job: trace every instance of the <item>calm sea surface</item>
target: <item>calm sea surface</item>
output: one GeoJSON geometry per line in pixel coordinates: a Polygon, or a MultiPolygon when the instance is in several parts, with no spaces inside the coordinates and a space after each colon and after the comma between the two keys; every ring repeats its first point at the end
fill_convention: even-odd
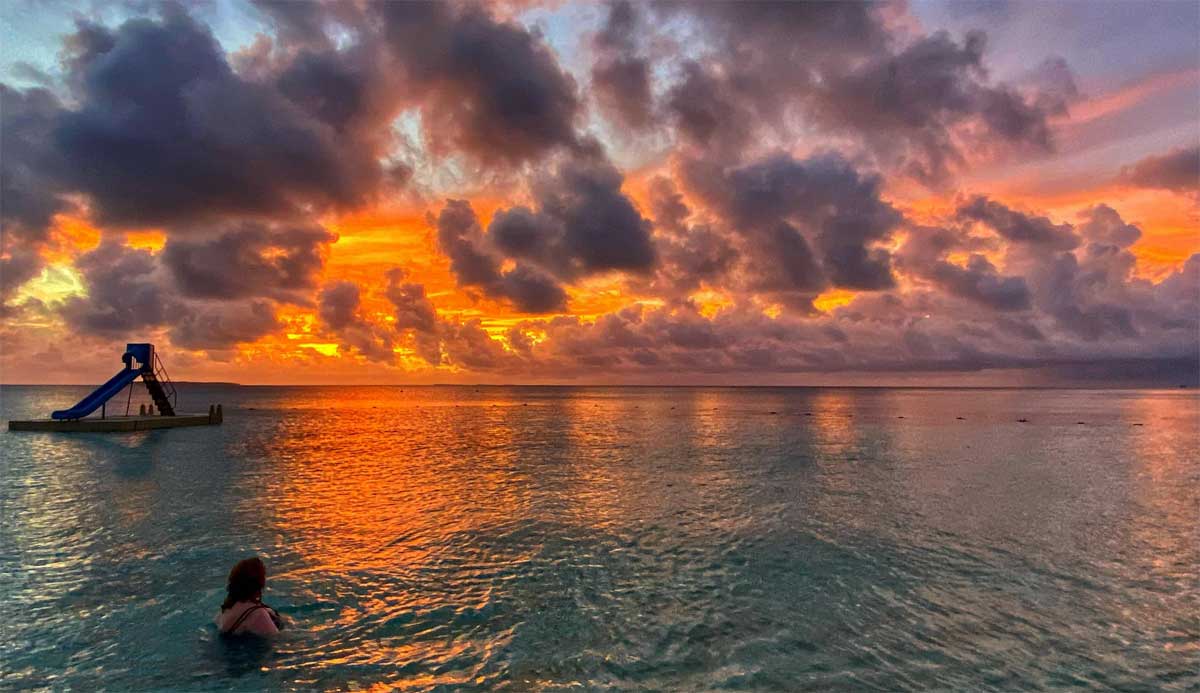
{"type": "MultiPolygon", "coordinates": [[[[585,388],[286,388],[183,386],[180,408],[197,412],[222,401],[224,426],[124,434],[0,433],[0,689],[150,690],[375,689],[945,690],[1040,689],[1198,690],[1200,679],[1200,398],[1190,391],[1105,391],[585,388]],[[294,623],[270,645],[230,644],[211,625],[231,564],[253,553],[263,556],[271,573],[266,598],[294,623]]],[[[90,387],[0,387],[4,419],[40,416],[77,401],[90,387]]]]}

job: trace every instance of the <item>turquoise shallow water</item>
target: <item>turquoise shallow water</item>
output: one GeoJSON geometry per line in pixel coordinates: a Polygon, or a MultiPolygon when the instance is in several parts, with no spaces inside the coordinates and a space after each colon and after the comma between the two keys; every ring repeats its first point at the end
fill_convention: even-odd
{"type": "MultiPolygon", "coordinates": [[[[1200,683],[1200,398],[1188,391],[536,388],[248,388],[184,386],[183,410],[224,402],[224,426],[130,434],[0,433],[0,688],[97,690],[634,689],[685,690],[1010,690],[1041,689],[1196,690],[1200,683]],[[293,620],[293,627],[268,646],[230,645],[210,626],[231,563],[257,552],[272,571],[266,599],[293,620]]],[[[4,419],[35,416],[72,403],[89,388],[4,386],[0,391],[4,419]]]]}

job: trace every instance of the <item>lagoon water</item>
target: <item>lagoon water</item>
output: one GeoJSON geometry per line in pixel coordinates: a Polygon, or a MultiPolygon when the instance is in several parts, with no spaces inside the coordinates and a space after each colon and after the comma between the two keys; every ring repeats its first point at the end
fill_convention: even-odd
{"type": "MultiPolygon", "coordinates": [[[[1041,689],[1197,690],[1200,681],[1200,399],[1191,391],[430,387],[295,388],[182,386],[182,410],[225,404],[224,426],[124,434],[0,433],[0,688],[99,690],[477,690],[653,689],[662,690],[1008,690],[1041,689]],[[251,553],[263,556],[271,573],[266,600],[292,620],[292,627],[267,646],[225,642],[211,625],[229,566],[251,553]]],[[[0,387],[4,419],[39,416],[77,400],[88,387],[0,387]]]]}

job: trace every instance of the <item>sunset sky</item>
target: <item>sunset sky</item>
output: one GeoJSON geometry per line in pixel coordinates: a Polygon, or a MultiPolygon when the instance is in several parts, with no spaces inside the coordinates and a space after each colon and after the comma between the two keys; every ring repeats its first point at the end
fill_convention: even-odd
{"type": "Polygon", "coordinates": [[[483,5],[270,2],[106,3],[11,0],[0,5],[0,212],[2,216],[0,378],[5,383],[95,383],[114,373],[125,341],[154,341],[175,379],[259,383],[1076,384],[1196,382],[1200,329],[1200,5],[1196,2],[792,4],[513,2],[483,5]]]}

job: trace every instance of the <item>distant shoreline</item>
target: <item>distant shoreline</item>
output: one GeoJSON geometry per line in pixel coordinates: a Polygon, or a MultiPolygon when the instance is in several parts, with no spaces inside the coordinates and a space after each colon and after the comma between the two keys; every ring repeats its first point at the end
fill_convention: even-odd
{"type": "MultiPolygon", "coordinates": [[[[333,383],[329,384],[246,384],[217,381],[176,381],[175,385],[215,387],[258,388],[405,388],[420,389],[443,388],[486,388],[491,389],[524,388],[563,389],[567,388],[584,389],[747,389],[774,390],[912,390],[951,391],[1106,391],[1113,390],[1136,391],[1140,390],[1193,391],[1200,389],[1193,385],[1124,385],[1120,384],[1088,385],[998,386],[914,385],[769,385],[747,384],[597,384],[575,383],[530,384],[510,383],[506,384],[484,383],[362,384],[333,383]]],[[[95,387],[92,383],[0,383],[0,387],[95,387]]]]}
{"type": "MultiPolygon", "coordinates": [[[[95,387],[95,383],[0,383],[0,387],[95,387]]],[[[185,385],[192,386],[196,385],[205,386],[244,387],[248,386],[239,383],[219,381],[172,381],[176,385],[185,385]]]]}

